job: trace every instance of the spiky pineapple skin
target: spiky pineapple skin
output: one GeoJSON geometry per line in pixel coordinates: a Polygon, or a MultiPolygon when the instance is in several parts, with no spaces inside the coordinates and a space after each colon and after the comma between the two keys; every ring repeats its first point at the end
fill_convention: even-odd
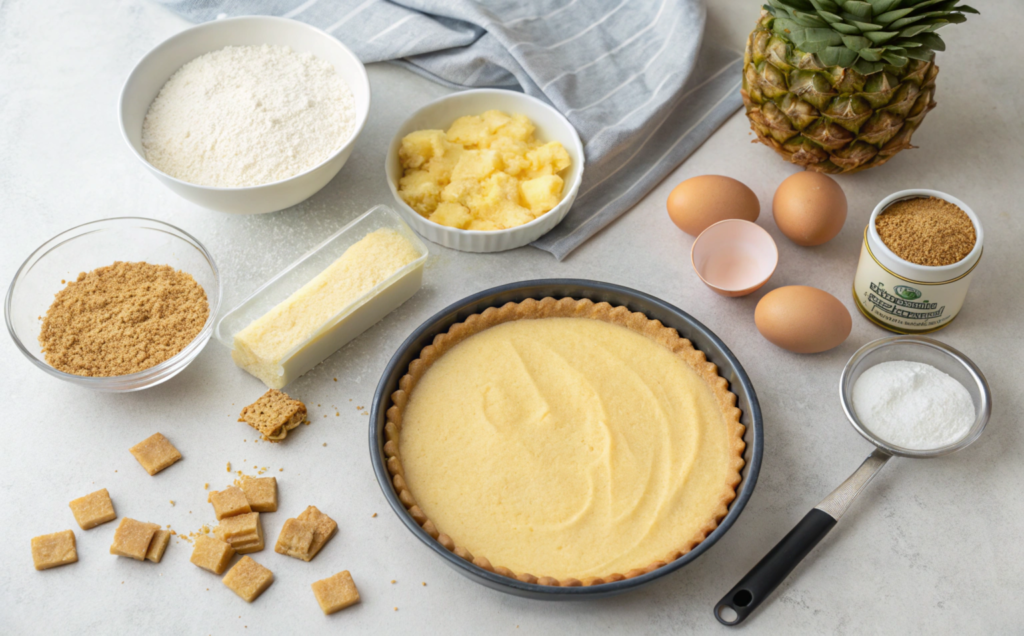
{"type": "Polygon", "coordinates": [[[902,150],[912,148],[911,137],[934,106],[935,81],[939,68],[932,62],[912,60],[902,69],[890,67],[870,75],[863,75],[852,69],[822,66],[815,55],[797,50],[791,42],[772,30],[773,15],[764,10],[756,27],[747,39],[741,93],[750,124],[759,141],[769,146],[788,161],[814,171],[829,173],[852,173],[882,165],[902,150]]]}

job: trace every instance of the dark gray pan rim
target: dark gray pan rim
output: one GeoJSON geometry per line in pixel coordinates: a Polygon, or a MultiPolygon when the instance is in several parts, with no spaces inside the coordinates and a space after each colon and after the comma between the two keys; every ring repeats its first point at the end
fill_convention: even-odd
{"type": "Polygon", "coordinates": [[[584,600],[606,597],[642,587],[683,567],[711,548],[732,526],[741,514],[755,487],[761,465],[764,444],[762,415],[753,386],[736,357],[711,330],[682,310],[651,295],[629,288],[604,282],[575,279],[539,279],[497,286],[469,296],[450,305],[425,321],[403,342],[387,365],[375,392],[370,412],[369,441],[372,467],[385,498],[402,523],[425,545],[461,574],[487,587],[521,597],[543,600],[584,600]],[[525,583],[489,572],[450,553],[416,523],[399,500],[388,473],[383,452],[385,415],[392,394],[411,362],[436,334],[446,331],[454,324],[489,307],[531,298],[540,299],[549,296],[556,297],[588,298],[596,302],[604,301],[638,311],[675,329],[719,367],[719,373],[729,381],[742,412],[741,421],[746,427],[744,439],[748,445],[743,456],[746,460],[736,498],[718,526],[706,539],[680,558],[654,571],[634,578],[588,587],[554,587],[525,583]]]}

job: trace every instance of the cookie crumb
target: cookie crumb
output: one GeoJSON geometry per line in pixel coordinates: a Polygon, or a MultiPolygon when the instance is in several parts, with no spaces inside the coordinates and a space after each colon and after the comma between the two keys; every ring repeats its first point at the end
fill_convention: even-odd
{"type": "Polygon", "coordinates": [[[377,513],[373,513],[372,516],[372,518],[376,518],[377,517],[377,513]]]}

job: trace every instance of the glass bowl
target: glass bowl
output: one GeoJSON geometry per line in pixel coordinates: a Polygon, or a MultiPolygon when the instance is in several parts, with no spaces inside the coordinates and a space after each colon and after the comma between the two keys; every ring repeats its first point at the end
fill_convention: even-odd
{"type": "Polygon", "coordinates": [[[218,270],[211,255],[194,237],[175,227],[157,220],[134,217],[120,217],[90,222],[62,232],[35,250],[17,271],[6,296],[5,318],[8,329],[16,345],[31,362],[50,375],[83,387],[106,392],[128,392],[148,388],[164,382],[180,372],[196,358],[211,337],[221,298],[221,284],[218,270]],[[144,261],[155,264],[165,264],[192,275],[205,291],[210,309],[209,317],[197,337],[178,354],[148,369],[128,375],[108,377],[79,376],[60,371],[47,364],[38,341],[41,323],[57,292],[81,273],[112,264],[116,261],[144,261]]]}
{"type": "Polygon", "coordinates": [[[913,335],[905,335],[878,339],[863,346],[853,355],[842,372],[840,383],[840,396],[844,411],[856,430],[869,441],[890,454],[903,457],[924,458],[947,455],[967,447],[981,436],[991,414],[991,393],[986,378],[973,361],[959,351],[935,339],[913,335]],[[853,405],[853,389],[857,380],[864,371],[880,363],[890,361],[907,361],[924,363],[932,366],[955,379],[967,389],[975,406],[976,419],[964,437],[953,443],[936,449],[919,450],[906,448],[892,444],[874,433],[859,419],[853,405]]]}

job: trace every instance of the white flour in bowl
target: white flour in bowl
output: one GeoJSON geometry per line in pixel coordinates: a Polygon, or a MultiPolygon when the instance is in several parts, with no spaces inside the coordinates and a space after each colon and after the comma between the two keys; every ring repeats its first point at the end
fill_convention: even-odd
{"type": "Polygon", "coordinates": [[[970,394],[961,383],[931,365],[907,361],[891,361],[878,364],[868,369],[857,379],[853,389],[853,405],[859,419],[874,434],[894,445],[913,450],[931,450],[957,442],[965,436],[975,421],[975,408],[970,394]]]}
{"type": "Polygon", "coordinates": [[[259,46],[230,46],[203,55],[187,63],[170,77],[151,105],[143,123],[142,142],[147,160],[156,168],[173,177],[198,185],[226,187],[256,186],[282,180],[318,166],[340,148],[354,133],[356,114],[352,92],[331,64],[308,53],[297,53],[289,47],[265,45],[259,46]]]}

